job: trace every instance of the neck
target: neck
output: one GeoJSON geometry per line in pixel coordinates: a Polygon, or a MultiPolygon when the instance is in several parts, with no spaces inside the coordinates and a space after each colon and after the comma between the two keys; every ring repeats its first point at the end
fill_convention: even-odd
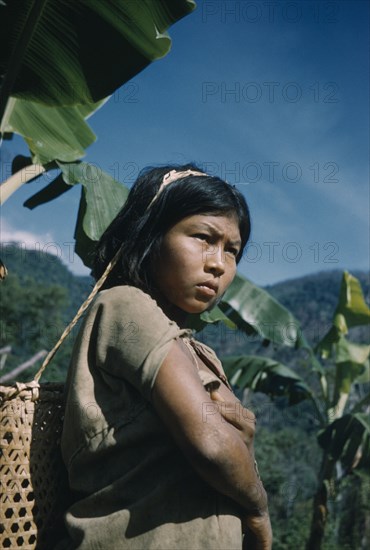
{"type": "Polygon", "coordinates": [[[177,323],[180,328],[186,328],[186,321],[188,317],[188,313],[179,308],[167,300],[161,294],[157,292],[153,292],[152,296],[168,318],[173,321],[177,323]]]}

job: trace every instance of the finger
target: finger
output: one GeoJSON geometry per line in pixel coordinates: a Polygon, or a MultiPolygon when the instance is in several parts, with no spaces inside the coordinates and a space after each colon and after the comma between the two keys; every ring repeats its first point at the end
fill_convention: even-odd
{"type": "Polygon", "coordinates": [[[219,404],[218,409],[219,412],[224,419],[235,426],[235,427],[240,428],[241,423],[236,418],[236,403],[229,402],[225,401],[225,400],[217,390],[215,390],[210,392],[211,399],[215,402],[219,404]]]}
{"type": "Polygon", "coordinates": [[[238,426],[247,426],[254,430],[256,422],[256,418],[254,414],[249,410],[243,407],[240,403],[236,403],[228,402],[224,401],[219,407],[219,412],[224,418],[238,426]]]}
{"type": "Polygon", "coordinates": [[[210,392],[210,396],[213,401],[224,402],[226,402],[225,401],[221,395],[218,391],[219,390],[214,390],[210,392]]]}
{"type": "Polygon", "coordinates": [[[254,413],[250,410],[242,406],[241,402],[233,402],[224,400],[217,390],[210,393],[212,400],[220,402],[219,410],[222,415],[227,414],[234,414],[235,418],[239,418],[241,422],[249,422],[253,427],[256,423],[256,417],[254,413]]]}

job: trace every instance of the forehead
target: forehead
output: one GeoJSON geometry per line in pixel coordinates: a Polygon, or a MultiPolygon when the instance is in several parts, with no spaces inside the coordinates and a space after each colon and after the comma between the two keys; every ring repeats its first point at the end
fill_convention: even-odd
{"type": "Polygon", "coordinates": [[[217,215],[213,214],[199,214],[186,217],[176,224],[177,228],[182,228],[190,230],[194,229],[195,230],[204,228],[221,235],[227,236],[230,240],[239,241],[240,239],[239,220],[234,212],[217,215]]]}

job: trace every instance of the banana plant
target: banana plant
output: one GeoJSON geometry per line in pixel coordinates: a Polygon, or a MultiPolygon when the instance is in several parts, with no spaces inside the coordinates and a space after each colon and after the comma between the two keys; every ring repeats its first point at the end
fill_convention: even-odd
{"type": "MultiPolygon", "coordinates": [[[[296,339],[296,347],[303,347],[307,352],[308,364],[318,377],[318,390],[299,376],[291,369],[269,358],[249,356],[226,357],[222,360],[226,373],[236,387],[242,389],[249,388],[273,397],[287,395],[289,406],[305,399],[310,400],[315,410],[320,426],[317,436],[322,450],[322,460],[318,474],[318,487],[313,502],[313,512],[311,530],[306,550],[317,550],[321,547],[328,516],[328,502],[332,495],[333,485],[339,491],[341,482],[349,473],[368,477],[370,470],[370,422],[369,418],[370,394],[370,369],[369,364],[370,346],[353,342],[347,338],[351,327],[370,325],[370,310],[364,298],[359,280],[347,272],[343,272],[338,302],[333,318],[331,328],[314,350],[306,342],[303,335],[296,339]]],[[[235,310],[228,317],[235,321],[236,315],[235,310]]],[[[274,316],[275,322],[280,316],[275,310],[274,316]]],[[[231,286],[230,297],[234,294],[231,286]]]]}
{"type": "Polygon", "coordinates": [[[192,11],[195,6],[194,0],[142,0],[138,2],[123,0],[76,0],[70,3],[63,0],[25,0],[20,3],[7,0],[0,3],[0,34],[2,42],[0,57],[0,72],[2,76],[0,92],[0,119],[2,123],[1,131],[6,132],[7,125],[18,108],[18,100],[31,101],[43,106],[58,107],[84,105],[86,109],[105,98],[147,66],[152,61],[166,55],[170,48],[171,40],[165,31],[170,25],[192,11]]]}
{"type": "MultiPolygon", "coordinates": [[[[71,163],[76,163],[74,172],[81,175],[83,167],[78,165],[88,146],[95,141],[96,137],[86,121],[97,109],[101,108],[115,90],[131,79],[153,61],[166,55],[171,48],[171,40],[165,29],[195,9],[194,0],[143,0],[136,2],[129,0],[77,0],[70,2],[64,0],[25,0],[18,2],[3,0],[0,4],[0,139],[8,139],[15,133],[23,137],[28,146],[31,156],[27,164],[0,185],[0,204],[4,203],[20,186],[37,178],[46,171],[57,168],[61,169],[60,176],[46,188],[42,197],[51,200],[70,188],[71,182],[66,173],[72,170],[71,163]],[[63,169],[60,163],[65,163],[69,166],[63,169]]],[[[117,193],[116,181],[99,172],[94,182],[106,196],[117,193]]],[[[76,238],[83,237],[77,245],[78,252],[85,256],[84,244],[90,236],[83,231],[89,224],[89,220],[77,221],[76,238]]],[[[79,216],[88,209],[87,186],[81,181],[84,188],[80,203],[79,216]]],[[[40,195],[30,199],[30,204],[36,205],[40,199],[40,195]]]]}
{"type": "Polygon", "coordinates": [[[326,390],[322,393],[321,398],[326,422],[318,434],[318,441],[323,451],[321,465],[318,478],[318,487],[314,498],[312,519],[310,536],[306,546],[307,550],[313,550],[321,547],[328,515],[328,501],[333,495],[332,488],[336,485],[337,493],[344,477],[353,473],[362,476],[370,476],[370,423],[369,416],[370,394],[369,386],[370,378],[369,360],[370,346],[352,342],[347,338],[351,327],[370,325],[370,310],[365,301],[359,281],[348,272],[344,272],[337,307],[335,311],[331,328],[315,350],[323,361],[333,360],[334,364],[334,378],[329,386],[330,371],[328,372],[326,390]]]}
{"type": "MultiPolygon", "coordinates": [[[[266,343],[272,342],[277,345],[284,345],[289,347],[300,348],[308,346],[299,328],[299,323],[292,313],[276,300],[269,293],[246,278],[239,273],[237,273],[232,283],[217,306],[210,311],[197,315],[188,315],[188,326],[196,331],[200,331],[208,325],[221,322],[229,329],[240,330],[248,335],[257,335],[266,343]]],[[[229,365],[234,365],[238,358],[229,358],[224,361],[229,365]]],[[[235,374],[232,366],[228,376],[233,378],[235,374]]],[[[243,365],[240,370],[249,369],[249,365],[243,365]]],[[[292,377],[296,377],[293,372],[292,377]]]]}

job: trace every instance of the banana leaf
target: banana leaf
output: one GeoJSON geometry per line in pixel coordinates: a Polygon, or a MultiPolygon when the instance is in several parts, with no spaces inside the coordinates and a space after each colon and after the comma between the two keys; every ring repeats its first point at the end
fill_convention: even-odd
{"type": "Polygon", "coordinates": [[[117,214],[125,202],[130,190],[122,184],[118,182],[108,174],[101,170],[97,165],[80,162],[67,164],[59,163],[65,183],[72,185],[79,183],[82,185],[81,197],[75,232],[76,243],[75,250],[87,267],[91,267],[91,254],[97,242],[105,230],[117,214]]]}
{"type": "Polygon", "coordinates": [[[30,149],[34,163],[44,165],[56,159],[65,162],[72,162],[82,158],[87,147],[95,140],[95,136],[86,122],[86,118],[96,111],[116,89],[132,78],[154,60],[167,54],[172,43],[165,30],[175,22],[192,11],[196,4],[191,0],[142,0],[138,2],[122,0],[77,0],[68,3],[64,0],[23,0],[22,2],[8,1],[0,3],[0,132],[8,137],[15,132],[24,137],[30,149]]]}
{"type": "Polygon", "coordinates": [[[85,120],[88,116],[92,114],[104,104],[106,99],[94,104],[59,107],[48,107],[32,101],[27,101],[20,99],[13,99],[9,104],[13,107],[7,111],[7,121],[3,120],[2,131],[20,134],[25,140],[31,153],[33,163],[45,165],[56,159],[66,162],[72,162],[81,158],[85,155],[85,151],[97,138],[85,120]]]}
{"type": "Polygon", "coordinates": [[[333,323],[342,334],[346,334],[351,327],[370,324],[370,309],[366,303],[363,294],[360,283],[357,278],[356,278],[347,272],[344,272],[340,291],[339,302],[336,311],[335,311],[333,323]]]}
{"type": "Polygon", "coordinates": [[[267,292],[250,281],[238,273],[232,283],[224,295],[219,305],[219,307],[226,316],[239,328],[248,334],[258,334],[265,340],[278,344],[296,348],[308,346],[300,329],[299,323],[293,315],[267,292]]]}
{"type": "Polygon", "coordinates": [[[115,90],[134,76],[152,61],[166,55],[170,49],[171,41],[165,30],[195,8],[194,0],[143,0],[136,2],[125,0],[75,0],[71,2],[63,0],[23,0],[22,2],[8,1],[0,3],[0,73],[2,77],[0,95],[0,119],[9,96],[55,106],[60,106],[95,103],[108,96],[115,90]]]}
{"type": "Polygon", "coordinates": [[[249,388],[257,392],[265,393],[271,397],[282,396],[287,396],[289,401],[289,405],[293,405],[305,399],[310,398],[312,394],[310,389],[302,378],[289,368],[280,363],[269,358],[257,356],[231,356],[222,358],[222,363],[226,374],[230,381],[230,383],[240,389],[249,388]]]}
{"type": "Polygon", "coordinates": [[[360,283],[357,278],[344,271],[342,279],[340,293],[338,303],[334,314],[332,327],[316,347],[317,352],[325,359],[332,355],[335,345],[339,342],[341,335],[345,335],[351,327],[370,324],[370,310],[364,298],[360,283]]]}

